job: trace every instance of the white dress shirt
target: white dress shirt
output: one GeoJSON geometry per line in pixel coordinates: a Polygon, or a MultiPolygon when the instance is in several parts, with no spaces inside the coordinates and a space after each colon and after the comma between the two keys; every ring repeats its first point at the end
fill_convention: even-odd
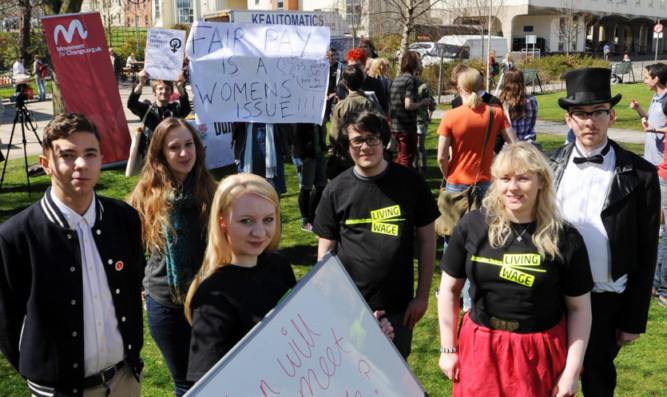
{"type": "Polygon", "coordinates": [[[587,153],[575,141],[575,146],[566,166],[558,189],[557,196],[564,218],[575,226],[583,238],[588,252],[594,284],[593,292],[601,292],[605,291],[620,293],[624,291],[627,280],[626,274],[614,282],[611,275],[611,258],[609,240],[602,222],[601,213],[612,181],[616,161],[614,149],[610,147],[601,164],[588,162],[580,164],[573,163],[573,157],[588,157],[600,154],[606,145],[587,153]]]}
{"type": "Polygon", "coordinates": [[[24,65],[22,62],[16,61],[13,65],[13,76],[15,76],[21,74],[26,74],[24,65]]]}
{"type": "Polygon", "coordinates": [[[96,216],[96,202],[95,198],[82,217],[59,200],[51,189],[51,197],[60,211],[68,221],[70,228],[76,230],[80,245],[82,273],[84,330],[83,328],[84,348],[84,370],[85,376],[89,376],[117,363],[124,359],[123,341],[119,328],[111,293],[100,255],[96,246],[91,230],[94,225],[96,216]]]}

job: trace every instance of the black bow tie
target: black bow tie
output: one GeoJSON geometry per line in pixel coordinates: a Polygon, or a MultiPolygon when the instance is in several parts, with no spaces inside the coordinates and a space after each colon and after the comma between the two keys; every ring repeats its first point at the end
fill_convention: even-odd
{"type": "Polygon", "coordinates": [[[582,164],[588,162],[598,164],[602,164],[604,160],[604,156],[609,152],[610,148],[610,144],[608,141],[607,144],[600,154],[588,157],[574,157],[573,159],[573,163],[576,164],[582,164]]]}

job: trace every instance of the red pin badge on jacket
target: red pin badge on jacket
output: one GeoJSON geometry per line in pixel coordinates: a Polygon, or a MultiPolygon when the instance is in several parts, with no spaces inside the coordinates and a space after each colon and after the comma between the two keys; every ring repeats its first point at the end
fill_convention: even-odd
{"type": "Polygon", "coordinates": [[[116,261],[115,268],[117,271],[121,271],[123,269],[124,265],[122,261],[118,261],[117,263],[116,261]]]}

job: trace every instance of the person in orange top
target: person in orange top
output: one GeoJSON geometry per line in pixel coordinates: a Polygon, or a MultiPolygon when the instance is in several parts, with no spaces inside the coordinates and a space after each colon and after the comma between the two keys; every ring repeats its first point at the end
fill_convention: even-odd
{"type": "MultiPolygon", "coordinates": [[[[479,93],[483,88],[483,76],[478,70],[470,68],[459,73],[456,88],[463,101],[463,105],[446,112],[443,117],[437,131],[440,136],[438,144],[437,159],[441,171],[446,181],[446,191],[453,193],[462,192],[475,182],[479,200],[483,198],[491,182],[491,166],[494,155],[494,142],[499,132],[507,142],[513,143],[517,141],[515,134],[501,107],[483,103],[479,93]],[[492,128],[482,159],[482,151],[490,115],[489,106],[494,108],[492,128]]],[[[468,291],[470,282],[466,282],[463,291],[463,311],[470,309],[471,301],[468,291]]],[[[445,236],[443,252],[447,249],[449,236],[445,236]]]]}
{"type": "Polygon", "coordinates": [[[491,177],[490,169],[493,158],[493,145],[497,133],[501,133],[506,142],[516,142],[517,139],[502,109],[494,105],[493,122],[481,169],[479,167],[482,155],[482,150],[490,113],[487,105],[483,103],[478,93],[482,89],[483,79],[481,74],[475,69],[470,69],[461,73],[458,78],[457,89],[463,100],[464,105],[445,113],[437,131],[439,135],[437,158],[440,169],[447,182],[446,190],[454,192],[462,191],[475,182],[478,170],[477,187],[483,195],[488,187],[491,177]],[[452,153],[450,158],[450,147],[452,153]]]}

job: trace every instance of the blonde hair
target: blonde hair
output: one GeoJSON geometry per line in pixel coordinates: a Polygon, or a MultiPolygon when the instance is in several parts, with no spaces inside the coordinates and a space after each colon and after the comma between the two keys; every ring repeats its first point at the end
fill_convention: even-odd
{"type": "Polygon", "coordinates": [[[532,240],[540,255],[544,257],[553,259],[562,257],[559,247],[559,237],[563,227],[564,221],[556,204],[556,196],[553,187],[553,174],[543,154],[536,149],[530,142],[519,142],[512,144],[508,144],[494,159],[491,169],[493,180],[482,203],[489,227],[488,237],[492,247],[497,248],[504,246],[512,234],[511,224],[504,205],[496,187],[498,178],[511,173],[535,173],[542,186],[538,192],[534,208],[535,218],[537,224],[535,232],[532,236],[532,240]]]}
{"type": "Polygon", "coordinates": [[[468,98],[464,100],[464,104],[473,109],[477,108],[482,102],[482,100],[478,93],[482,86],[483,80],[481,73],[477,70],[472,68],[464,70],[459,73],[457,82],[460,89],[468,94],[468,98]]]}
{"type": "Polygon", "coordinates": [[[376,58],[372,60],[372,64],[367,74],[372,77],[384,77],[389,78],[389,62],[387,58],[376,58]]]}
{"type": "MultiPolygon", "coordinates": [[[[227,176],[218,185],[213,202],[209,220],[208,242],[202,266],[192,282],[185,303],[185,313],[188,320],[192,324],[190,305],[193,297],[199,285],[219,268],[230,264],[232,257],[232,250],[227,235],[220,226],[220,220],[226,215],[237,198],[246,193],[257,195],[273,203],[276,211],[276,223],[280,223],[280,212],[278,195],[273,187],[267,180],[254,174],[244,173],[227,176]]],[[[272,239],[263,253],[276,251],[280,240],[280,227],[277,226],[272,239]]]]}
{"type": "Polygon", "coordinates": [[[199,216],[199,221],[205,231],[209,216],[210,205],[217,185],[206,168],[205,155],[205,150],[198,133],[191,124],[182,119],[170,117],[162,121],[155,129],[146,156],[146,161],[142,169],[141,177],[128,199],[128,203],[138,211],[142,225],[142,241],[146,249],[155,249],[164,253],[167,229],[173,229],[169,217],[172,210],[172,203],[167,199],[178,187],[180,183],[170,168],[163,151],[163,146],[169,132],[176,128],[182,127],[188,130],[192,136],[195,147],[196,159],[190,174],[193,179],[193,190],[192,197],[196,208],[200,209],[199,216]]]}

